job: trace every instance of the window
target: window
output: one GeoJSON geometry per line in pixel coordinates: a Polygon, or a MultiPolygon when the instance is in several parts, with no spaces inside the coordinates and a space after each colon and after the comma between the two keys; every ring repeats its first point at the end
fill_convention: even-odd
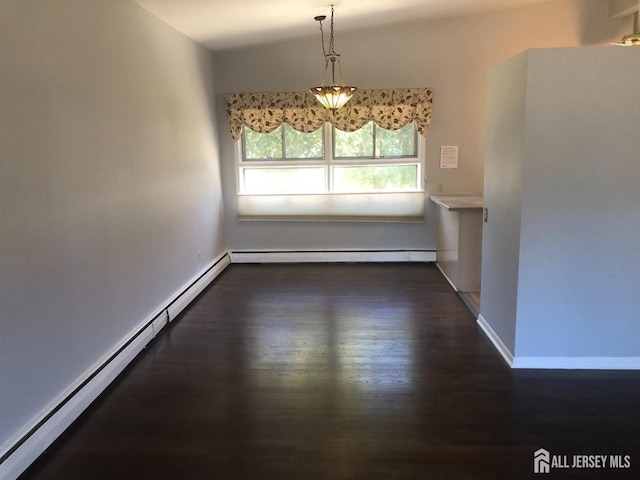
{"type": "Polygon", "coordinates": [[[425,137],[431,124],[432,92],[428,87],[379,90],[358,89],[346,106],[335,112],[320,107],[314,96],[309,91],[297,92],[227,93],[225,99],[231,137],[236,143],[236,212],[240,220],[261,220],[401,221],[424,222],[425,201],[423,184],[425,137]]]}
{"type": "Polygon", "coordinates": [[[245,126],[241,140],[241,150],[238,161],[238,193],[252,195],[277,194],[336,194],[388,192],[422,192],[422,170],[421,141],[413,122],[396,131],[386,130],[370,121],[362,128],[354,132],[344,132],[328,124],[311,133],[301,133],[284,123],[271,133],[258,133],[245,126]]]}

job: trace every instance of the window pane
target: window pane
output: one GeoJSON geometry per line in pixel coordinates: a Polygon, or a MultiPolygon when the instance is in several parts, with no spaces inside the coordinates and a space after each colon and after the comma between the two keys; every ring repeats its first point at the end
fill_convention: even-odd
{"type": "Polygon", "coordinates": [[[244,189],[243,193],[256,194],[306,193],[321,193],[325,191],[325,167],[309,168],[300,167],[302,168],[248,168],[242,169],[244,180],[244,189]]]}
{"type": "Polygon", "coordinates": [[[355,132],[344,132],[334,128],[334,152],[335,157],[365,157],[372,158],[374,153],[373,148],[373,123],[371,122],[355,132]]]}
{"type": "Polygon", "coordinates": [[[282,158],[282,126],[268,134],[256,132],[245,126],[244,131],[244,158],[249,160],[282,158]]]}
{"type": "Polygon", "coordinates": [[[285,150],[286,158],[291,159],[302,159],[306,158],[323,159],[323,132],[321,128],[311,133],[298,132],[290,126],[285,123],[285,150]]]}
{"type": "Polygon", "coordinates": [[[386,191],[399,191],[416,190],[418,187],[418,167],[415,165],[364,166],[334,167],[333,172],[334,186],[334,190],[338,192],[363,192],[386,191]]]}
{"type": "Polygon", "coordinates": [[[384,129],[376,126],[376,157],[389,157],[416,156],[416,132],[415,125],[413,122],[398,130],[394,131],[384,129]]]}

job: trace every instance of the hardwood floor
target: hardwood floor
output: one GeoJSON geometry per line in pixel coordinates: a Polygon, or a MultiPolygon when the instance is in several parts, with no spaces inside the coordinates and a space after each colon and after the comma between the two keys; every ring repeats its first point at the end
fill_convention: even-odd
{"type": "Polygon", "coordinates": [[[27,479],[259,479],[514,479],[546,477],[533,474],[533,452],[542,447],[554,454],[619,454],[632,456],[630,470],[553,470],[547,478],[640,478],[640,372],[574,371],[511,371],[475,323],[472,315],[433,264],[309,264],[305,265],[232,265],[171,325],[22,478],[27,479]]]}

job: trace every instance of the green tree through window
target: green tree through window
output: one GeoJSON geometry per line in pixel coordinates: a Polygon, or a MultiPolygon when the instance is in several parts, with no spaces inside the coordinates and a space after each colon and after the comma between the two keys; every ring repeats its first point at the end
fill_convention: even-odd
{"type": "Polygon", "coordinates": [[[398,130],[387,130],[371,122],[355,132],[344,132],[337,129],[334,130],[334,157],[339,158],[391,158],[416,156],[416,131],[415,124],[411,123],[398,130]]]}
{"type": "Polygon", "coordinates": [[[287,124],[283,124],[275,130],[269,133],[257,133],[246,126],[243,134],[244,148],[244,159],[249,160],[280,159],[292,159],[323,158],[323,145],[322,128],[310,133],[305,133],[297,131],[287,124]]]}
{"type": "Polygon", "coordinates": [[[269,134],[257,133],[245,127],[242,139],[242,158],[239,163],[240,192],[245,193],[265,194],[286,193],[319,193],[400,192],[421,190],[422,161],[418,154],[418,139],[415,124],[411,123],[398,130],[386,130],[371,122],[355,132],[344,132],[327,125],[311,133],[298,132],[285,123],[269,134]],[[325,146],[330,144],[334,146],[326,151],[325,146]]]}

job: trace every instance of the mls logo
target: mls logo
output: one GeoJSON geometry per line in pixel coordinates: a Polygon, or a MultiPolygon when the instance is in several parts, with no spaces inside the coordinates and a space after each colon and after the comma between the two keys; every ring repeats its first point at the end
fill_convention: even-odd
{"type": "Polygon", "coordinates": [[[534,473],[550,473],[550,454],[546,449],[540,448],[534,452],[534,473]]]}

